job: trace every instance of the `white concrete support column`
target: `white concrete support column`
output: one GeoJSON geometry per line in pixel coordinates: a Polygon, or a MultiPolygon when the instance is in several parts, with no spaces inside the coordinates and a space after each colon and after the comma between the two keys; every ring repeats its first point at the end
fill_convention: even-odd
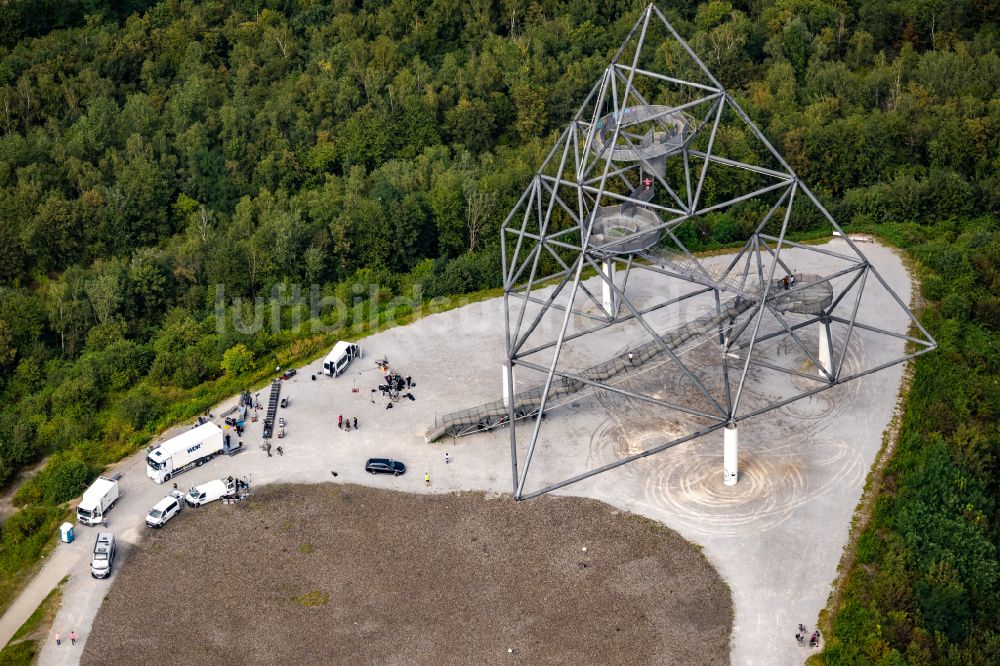
{"type": "Polygon", "coordinates": [[[831,350],[830,338],[828,324],[821,321],[819,334],[818,353],[817,358],[823,370],[832,373],[831,350]]]}
{"type": "Polygon", "coordinates": [[[508,382],[508,372],[513,376],[513,368],[505,364],[502,367],[502,392],[504,405],[509,407],[510,395],[510,388],[508,382]]]}
{"type": "Polygon", "coordinates": [[[738,479],[738,427],[734,424],[729,424],[724,429],[724,484],[727,486],[732,486],[736,484],[738,479]]]}
{"type": "MultiPolygon", "coordinates": [[[[617,314],[616,299],[610,284],[606,281],[602,279],[603,307],[614,316],[617,314]]],[[[602,267],[602,272],[605,278],[613,284],[615,279],[615,262],[612,260],[603,262],[602,267]]]]}

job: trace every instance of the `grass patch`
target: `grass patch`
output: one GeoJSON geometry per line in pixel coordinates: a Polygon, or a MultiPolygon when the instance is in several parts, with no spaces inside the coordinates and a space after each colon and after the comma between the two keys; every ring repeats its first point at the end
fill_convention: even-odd
{"type": "Polygon", "coordinates": [[[305,607],[309,607],[324,606],[328,604],[330,599],[329,594],[321,591],[312,591],[293,598],[293,601],[299,605],[305,607]]]}
{"type": "Polygon", "coordinates": [[[0,653],[0,666],[28,666],[34,663],[40,649],[36,641],[20,641],[22,642],[12,643],[5,648],[0,653]]]}
{"type": "Polygon", "coordinates": [[[630,513],[626,515],[628,519],[641,525],[651,532],[657,534],[669,533],[671,531],[667,526],[660,522],[651,518],[637,514],[632,514],[630,513]]]}
{"type": "Polygon", "coordinates": [[[310,543],[304,543],[299,545],[298,552],[302,554],[310,554],[315,552],[315,547],[310,543]]]}
{"type": "MultiPolygon", "coordinates": [[[[17,596],[39,571],[46,557],[53,551],[58,543],[58,526],[70,517],[71,511],[64,505],[59,507],[45,507],[35,510],[25,531],[33,530],[17,544],[0,546],[0,610],[6,610],[17,596]]],[[[8,518],[4,525],[5,529],[15,529],[16,514],[8,518]]]]}

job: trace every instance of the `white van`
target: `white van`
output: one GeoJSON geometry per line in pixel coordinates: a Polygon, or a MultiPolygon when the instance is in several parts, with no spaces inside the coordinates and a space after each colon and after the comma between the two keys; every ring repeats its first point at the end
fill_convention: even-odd
{"type": "Polygon", "coordinates": [[[249,489],[249,484],[244,480],[230,476],[226,478],[211,481],[191,489],[185,497],[185,501],[191,508],[197,508],[205,504],[224,498],[238,498],[249,489]]]}
{"type": "Polygon", "coordinates": [[[344,341],[338,341],[331,352],[323,361],[323,374],[331,376],[338,376],[344,372],[354,358],[359,358],[363,356],[363,351],[361,346],[357,344],[344,341]]]}
{"type": "Polygon", "coordinates": [[[181,492],[174,490],[155,505],[147,514],[146,521],[147,526],[154,528],[160,528],[180,512],[183,506],[183,500],[184,496],[181,492]]]}

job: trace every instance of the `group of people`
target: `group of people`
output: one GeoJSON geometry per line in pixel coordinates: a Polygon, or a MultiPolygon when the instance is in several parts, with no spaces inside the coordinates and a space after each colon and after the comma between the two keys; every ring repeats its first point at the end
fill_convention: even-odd
{"type": "MultiPolygon", "coordinates": [[[[69,637],[72,645],[76,645],[77,639],[77,635],[74,629],[73,631],[70,632],[69,637]]],[[[62,642],[61,636],[59,632],[55,632],[55,641],[58,647],[62,642]]]]}
{"type": "MultiPolygon", "coordinates": [[[[806,626],[800,623],[798,626],[798,632],[796,635],[796,639],[799,645],[804,645],[806,638],[808,632],[806,626]]],[[[811,648],[815,648],[819,646],[821,636],[819,628],[817,629],[808,637],[809,647],[811,648]]]]}
{"type": "MultiPolygon", "coordinates": [[[[386,366],[381,368],[387,372],[385,379],[385,383],[378,386],[378,390],[382,396],[391,400],[386,404],[386,409],[391,409],[394,402],[399,400],[401,395],[401,391],[409,389],[414,385],[411,376],[404,377],[386,366]]],[[[411,401],[415,399],[410,392],[402,394],[402,397],[408,397],[411,401]]],[[[377,389],[372,389],[373,393],[377,389]]]]}
{"type": "MultiPolygon", "coordinates": [[[[352,420],[350,416],[345,419],[343,415],[338,415],[338,428],[349,432],[352,428],[352,420]]],[[[353,417],[353,429],[358,431],[358,422],[357,417],[353,417]]]]}
{"type": "Polygon", "coordinates": [[[409,376],[403,377],[394,371],[390,370],[386,376],[385,380],[385,384],[380,385],[379,389],[383,394],[397,397],[400,391],[411,388],[413,379],[409,376]]]}

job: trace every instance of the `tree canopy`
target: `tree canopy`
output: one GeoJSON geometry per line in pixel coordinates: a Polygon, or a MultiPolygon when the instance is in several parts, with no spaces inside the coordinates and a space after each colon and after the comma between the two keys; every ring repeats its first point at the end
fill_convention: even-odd
{"type": "MultiPolygon", "coordinates": [[[[38,554],[63,502],[102,465],[135,449],[152,432],[279,358],[303,352],[323,323],[377,320],[384,307],[500,286],[499,227],[554,139],[589,91],[645,4],[636,0],[364,0],[134,0],[130,2],[13,0],[0,3],[0,376],[0,488],[26,467],[49,455],[46,468],[17,494],[24,509],[1,527],[0,567],[10,573],[38,554]],[[322,306],[314,319],[291,295],[295,285],[309,285],[321,303],[337,296],[344,308],[322,306]],[[254,299],[276,296],[288,306],[272,314],[254,310],[254,299]]],[[[879,233],[911,253],[923,278],[924,319],[942,348],[917,362],[899,447],[870,529],[864,532],[824,659],[831,663],[987,663],[998,651],[998,394],[1000,327],[1000,65],[995,4],[986,0],[763,0],[744,2],[676,0],[660,7],[803,178],[848,228],[879,233]]],[[[747,221],[721,213],[677,232],[694,250],[718,247],[739,238],[747,221]]],[[[811,234],[808,220],[794,233],[811,234]]]]}

